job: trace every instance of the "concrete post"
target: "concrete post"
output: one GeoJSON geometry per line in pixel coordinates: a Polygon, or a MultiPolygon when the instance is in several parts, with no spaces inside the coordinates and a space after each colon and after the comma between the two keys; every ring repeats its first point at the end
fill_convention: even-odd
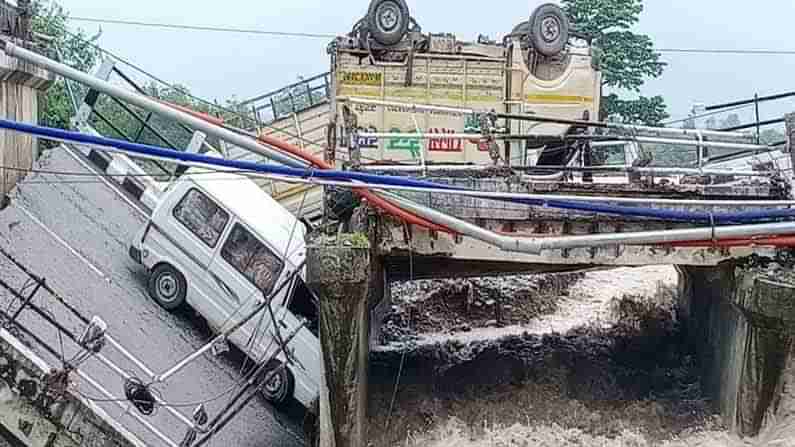
{"type": "Polygon", "coordinates": [[[795,430],[795,373],[795,285],[794,274],[781,266],[771,267],[725,265],[717,269],[695,268],[683,269],[683,292],[680,304],[680,314],[686,322],[690,338],[697,347],[704,370],[704,388],[731,429],[741,435],[755,436],[765,429],[773,429],[784,425],[791,435],[795,430]]]}
{"type": "Polygon", "coordinates": [[[788,442],[792,443],[795,439],[795,344],[793,344],[789,356],[789,361],[781,380],[781,402],[779,403],[777,412],[769,419],[764,432],[760,437],[760,442],[756,445],[759,447],[777,447],[786,446],[788,442]]]}
{"type": "MultiPolygon", "coordinates": [[[[23,122],[30,124],[38,124],[39,93],[48,89],[54,80],[54,75],[46,71],[8,56],[4,52],[0,56],[0,118],[23,122]]],[[[0,202],[4,201],[6,196],[21,178],[25,176],[24,170],[32,168],[33,161],[37,158],[37,139],[31,136],[5,130],[0,132],[0,166],[8,167],[13,169],[0,169],[0,202]]]]}
{"type": "Polygon", "coordinates": [[[369,348],[368,344],[369,322],[368,299],[371,267],[370,262],[370,246],[365,236],[346,236],[332,244],[310,243],[307,252],[307,285],[320,297],[320,332],[323,366],[323,374],[320,401],[320,447],[365,447],[366,443],[367,384],[369,348]]]}

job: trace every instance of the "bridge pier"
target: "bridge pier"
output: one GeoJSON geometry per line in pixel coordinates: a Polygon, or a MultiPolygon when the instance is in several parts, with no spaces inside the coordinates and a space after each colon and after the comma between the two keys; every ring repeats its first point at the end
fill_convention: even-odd
{"type": "Polygon", "coordinates": [[[790,440],[795,436],[795,272],[778,264],[760,265],[739,265],[728,263],[715,268],[681,267],[679,314],[685,322],[689,338],[695,345],[703,367],[703,382],[706,393],[713,399],[718,410],[731,430],[743,436],[755,436],[764,431],[775,437],[786,431],[790,440]]]}
{"type": "Polygon", "coordinates": [[[346,236],[329,244],[322,242],[309,244],[307,252],[307,284],[320,297],[320,333],[322,356],[322,380],[320,398],[320,447],[365,447],[366,441],[367,398],[369,347],[369,314],[368,297],[370,293],[371,264],[370,245],[365,237],[346,236]]]}

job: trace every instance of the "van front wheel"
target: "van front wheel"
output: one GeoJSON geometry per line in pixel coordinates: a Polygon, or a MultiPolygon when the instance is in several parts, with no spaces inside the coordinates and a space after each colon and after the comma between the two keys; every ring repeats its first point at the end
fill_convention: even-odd
{"type": "Polygon", "coordinates": [[[163,309],[170,311],[174,311],[182,307],[185,302],[186,292],[186,282],[182,274],[173,267],[167,264],[161,264],[154,269],[149,278],[148,289],[151,298],[157,302],[163,309]]]}
{"type": "Polygon", "coordinates": [[[278,407],[283,406],[288,402],[293,392],[294,380],[288,368],[278,363],[272,363],[268,368],[265,377],[271,376],[269,380],[262,384],[261,391],[266,400],[278,407]]]}

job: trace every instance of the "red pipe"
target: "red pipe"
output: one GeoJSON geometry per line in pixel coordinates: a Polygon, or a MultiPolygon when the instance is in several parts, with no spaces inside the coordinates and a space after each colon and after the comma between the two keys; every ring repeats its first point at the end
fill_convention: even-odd
{"type": "Polygon", "coordinates": [[[795,236],[774,236],[770,237],[764,236],[759,237],[734,239],[726,239],[714,241],[696,241],[676,242],[665,245],[680,248],[706,248],[713,247],[728,248],[739,247],[762,246],[768,246],[785,248],[790,247],[795,247],[795,236]]]}
{"type": "MultiPolygon", "coordinates": [[[[356,188],[355,192],[374,206],[389,214],[394,216],[402,220],[407,223],[423,227],[433,231],[443,232],[456,234],[450,230],[406,211],[381,198],[372,192],[366,189],[356,188]]],[[[333,169],[333,166],[325,161],[325,160],[305,151],[299,147],[270,136],[260,134],[257,138],[260,142],[274,147],[304,160],[321,169],[333,169]]]]}
{"type": "Polygon", "coordinates": [[[224,123],[224,119],[217,117],[204,113],[195,111],[189,108],[175,104],[169,102],[151,98],[160,103],[190,115],[196,118],[200,119],[218,126],[222,126],[224,123]]]}
{"type": "MultiPolygon", "coordinates": [[[[353,189],[359,196],[386,213],[398,218],[409,224],[423,227],[429,230],[454,234],[455,232],[406,211],[385,200],[368,190],[359,188],[353,189]]],[[[296,146],[273,137],[260,134],[256,140],[302,159],[319,168],[326,170],[335,168],[323,159],[307,152],[296,146]]],[[[185,107],[161,101],[161,103],[208,122],[220,126],[224,125],[224,120],[210,115],[194,111],[185,107]]]]}

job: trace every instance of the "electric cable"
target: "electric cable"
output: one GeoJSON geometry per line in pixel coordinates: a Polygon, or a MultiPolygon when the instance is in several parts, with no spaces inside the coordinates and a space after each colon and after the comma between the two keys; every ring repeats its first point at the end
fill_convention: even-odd
{"type": "MultiPolygon", "coordinates": [[[[304,38],[333,39],[339,35],[330,33],[315,33],[280,31],[272,31],[229,26],[214,26],[182,24],[127,20],[108,18],[86,17],[69,17],[69,20],[88,23],[103,23],[155,28],[212,32],[251,34],[279,37],[304,38]]],[[[660,53],[710,54],[721,55],[795,55],[795,50],[777,49],[757,49],[707,48],[656,48],[652,51],[660,53]]]]}
{"type": "MultiPolygon", "coordinates": [[[[376,189],[394,187],[424,188],[433,191],[450,191],[461,190],[477,193],[477,191],[403,177],[385,176],[346,171],[322,170],[308,170],[276,165],[267,165],[243,161],[233,161],[196,154],[180,152],[152,146],[101,137],[5,120],[0,120],[0,128],[22,132],[57,141],[67,141],[109,148],[114,148],[139,155],[150,156],[191,163],[237,169],[245,169],[255,172],[279,176],[299,178],[306,181],[309,177],[345,182],[350,182],[349,186],[355,188],[366,186],[376,189]]],[[[624,216],[691,222],[695,223],[709,221],[710,215],[702,212],[680,211],[621,206],[592,204],[566,200],[552,200],[505,198],[496,198],[496,200],[533,206],[549,207],[587,213],[611,214],[624,216]]],[[[795,210],[765,210],[715,214],[716,221],[721,224],[754,222],[775,219],[795,217],[795,210]]]]}
{"type": "Polygon", "coordinates": [[[80,22],[114,24],[167,29],[216,32],[263,35],[281,37],[319,38],[320,39],[337,38],[336,34],[296,32],[272,31],[234,27],[210,26],[178,24],[137,21],[103,18],[77,17],[68,17],[69,20],[80,22]]]}

